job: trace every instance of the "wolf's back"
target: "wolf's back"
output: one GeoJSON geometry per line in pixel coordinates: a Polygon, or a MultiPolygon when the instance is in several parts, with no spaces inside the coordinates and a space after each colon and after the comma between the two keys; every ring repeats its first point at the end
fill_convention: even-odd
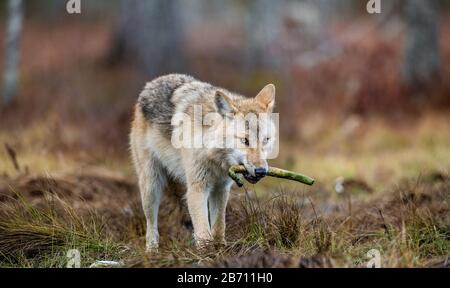
{"type": "Polygon", "coordinates": [[[190,76],[179,74],[169,74],[171,75],[162,76],[155,79],[147,84],[141,93],[138,100],[139,105],[145,118],[152,123],[161,125],[170,130],[171,117],[172,118],[174,111],[174,106],[171,100],[174,91],[181,87],[183,85],[197,80],[190,76]]]}

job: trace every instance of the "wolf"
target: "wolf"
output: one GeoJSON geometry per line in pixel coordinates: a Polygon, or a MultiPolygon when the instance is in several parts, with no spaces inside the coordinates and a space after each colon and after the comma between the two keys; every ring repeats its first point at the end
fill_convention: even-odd
{"type": "Polygon", "coordinates": [[[185,198],[194,229],[194,239],[197,247],[204,247],[211,241],[225,242],[225,215],[231,187],[233,182],[228,176],[228,171],[231,165],[245,165],[247,172],[243,175],[250,183],[255,183],[265,176],[268,170],[267,155],[273,150],[276,134],[275,123],[271,117],[266,117],[262,120],[258,120],[257,125],[249,125],[246,121],[243,129],[222,129],[224,123],[228,123],[228,127],[234,127],[235,122],[249,114],[272,113],[275,105],[275,86],[271,84],[267,85],[252,99],[198,80],[188,75],[172,74],[157,78],[147,84],[139,96],[135,106],[130,135],[130,145],[132,160],[137,174],[142,204],[146,220],[146,250],[151,251],[158,248],[159,241],[158,224],[158,212],[162,195],[170,181],[176,181],[186,188],[185,198]],[[235,146],[226,145],[193,147],[174,147],[173,142],[174,135],[179,134],[181,127],[174,124],[175,115],[186,115],[190,121],[189,126],[194,130],[185,133],[182,138],[202,132],[201,139],[207,139],[211,142],[224,138],[234,140],[235,146]],[[195,118],[195,107],[199,107],[204,115],[211,113],[218,116],[213,124],[195,118]],[[256,145],[250,145],[250,131],[255,136],[256,145]],[[224,131],[222,135],[216,136],[218,131],[224,131]]]}

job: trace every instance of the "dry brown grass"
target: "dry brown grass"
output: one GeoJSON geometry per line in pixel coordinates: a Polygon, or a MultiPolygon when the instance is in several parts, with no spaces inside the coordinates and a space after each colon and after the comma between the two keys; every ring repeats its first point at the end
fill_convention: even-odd
{"type": "Polygon", "coordinates": [[[162,238],[158,253],[144,254],[144,218],[138,200],[136,188],[125,181],[114,178],[91,176],[88,181],[81,175],[56,178],[35,177],[33,181],[13,180],[8,182],[9,189],[17,192],[16,197],[3,197],[0,218],[0,251],[2,266],[15,266],[52,267],[65,265],[65,250],[75,248],[82,250],[83,263],[87,266],[95,260],[120,260],[133,267],[165,267],[198,266],[233,267],[345,267],[364,266],[367,251],[374,248],[381,250],[383,267],[409,267],[445,265],[450,249],[450,181],[448,175],[436,174],[414,182],[408,181],[387,191],[384,197],[375,196],[369,200],[363,200],[357,195],[334,201],[317,199],[294,192],[258,193],[251,191],[234,193],[227,214],[227,246],[212,244],[209,249],[200,251],[193,246],[191,234],[192,228],[182,200],[178,196],[166,197],[161,209],[160,229],[162,238]],[[101,196],[90,198],[85,194],[101,192],[101,196]],[[72,179],[81,179],[80,183],[68,185],[72,179]],[[42,191],[42,193],[29,193],[33,191],[42,191]],[[93,185],[85,186],[86,181],[93,185]],[[42,182],[47,184],[43,189],[42,182]]]}

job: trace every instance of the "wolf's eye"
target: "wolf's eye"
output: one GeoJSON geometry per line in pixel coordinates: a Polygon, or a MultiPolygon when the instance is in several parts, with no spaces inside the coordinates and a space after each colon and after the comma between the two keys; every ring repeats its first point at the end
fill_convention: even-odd
{"type": "Polygon", "coordinates": [[[249,146],[249,142],[248,138],[242,138],[241,140],[242,144],[247,145],[245,146],[249,146]]]}
{"type": "Polygon", "coordinates": [[[268,143],[270,139],[270,138],[267,137],[263,139],[263,145],[269,144],[268,143]]]}

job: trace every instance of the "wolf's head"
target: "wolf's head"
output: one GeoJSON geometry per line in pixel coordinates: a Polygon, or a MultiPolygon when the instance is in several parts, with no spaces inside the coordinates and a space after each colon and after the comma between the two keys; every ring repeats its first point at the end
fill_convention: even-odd
{"type": "Polygon", "coordinates": [[[275,87],[272,83],[262,89],[255,98],[247,98],[233,97],[221,91],[217,91],[215,97],[215,102],[217,110],[223,117],[226,123],[225,135],[226,141],[226,148],[230,149],[230,159],[232,163],[244,165],[248,173],[243,175],[250,183],[256,183],[267,174],[268,168],[267,160],[272,153],[277,141],[277,132],[273,114],[272,114],[275,103],[275,87]]]}

